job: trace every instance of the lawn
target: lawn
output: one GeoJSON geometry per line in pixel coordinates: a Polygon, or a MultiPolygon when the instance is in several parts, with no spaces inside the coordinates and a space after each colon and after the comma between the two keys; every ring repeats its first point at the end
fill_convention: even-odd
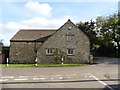
{"type": "Polygon", "coordinates": [[[8,67],[7,66],[6,64],[0,64],[0,68],[6,68],[6,67],[9,68],[20,68],[18,67],[25,68],[31,68],[44,67],[67,67],[80,66],[86,66],[88,64],[62,64],[64,65],[60,64],[37,64],[37,66],[34,65],[36,64],[9,64],[8,67]]]}

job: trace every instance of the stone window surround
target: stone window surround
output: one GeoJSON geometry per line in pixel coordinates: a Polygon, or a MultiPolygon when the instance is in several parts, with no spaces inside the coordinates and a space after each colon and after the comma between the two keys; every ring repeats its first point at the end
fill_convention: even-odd
{"type": "Polygon", "coordinates": [[[74,55],[74,48],[67,48],[67,55],[74,55]]]}
{"type": "Polygon", "coordinates": [[[76,36],[72,34],[71,36],[71,34],[67,34],[66,36],[66,40],[69,41],[74,41],[75,37],[76,36]]]}
{"type": "Polygon", "coordinates": [[[46,48],[46,55],[53,55],[54,53],[54,49],[52,48],[46,48]]]}

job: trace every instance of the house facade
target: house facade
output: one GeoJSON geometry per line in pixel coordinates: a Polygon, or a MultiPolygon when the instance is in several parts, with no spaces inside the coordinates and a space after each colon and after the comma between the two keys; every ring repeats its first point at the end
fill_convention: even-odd
{"type": "Polygon", "coordinates": [[[88,36],[83,32],[74,24],[69,20],[57,30],[20,30],[16,33],[10,41],[10,59],[9,57],[10,63],[35,63],[36,58],[37,58],[37,62],[43,64],[56,63],[58,64],[62,62],[65,63],[89,63],[90,47],[90,42],[88,36]]]}

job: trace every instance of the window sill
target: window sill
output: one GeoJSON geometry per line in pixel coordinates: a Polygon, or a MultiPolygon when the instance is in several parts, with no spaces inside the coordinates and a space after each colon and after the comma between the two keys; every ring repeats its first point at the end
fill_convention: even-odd
{"type": "Polygon", "coordinates": [[[67,56],[74,56],[74,54],[67,54],[67,56]]]}
{"type": "Polygon", "coordinates": [[[45,54],[48,56],[53,56],[53,54],[45,54]]]}

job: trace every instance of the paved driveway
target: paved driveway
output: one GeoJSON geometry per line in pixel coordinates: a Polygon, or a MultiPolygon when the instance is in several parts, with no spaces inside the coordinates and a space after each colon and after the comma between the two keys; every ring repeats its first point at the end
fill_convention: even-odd
{"type": "Polygon", "coordinates": [[[0,78],[0,83],[2,86],[2,88],[100,88],[103,90],[117,90],[118,88],[118,80],[120,80],[120,79],[118,76],[118,64],[102,63],[98,64],[90,65],[87,66],[77,67],[58,67],[40,68],[3,68],[2,71],[2,75],[0,78]]]}

